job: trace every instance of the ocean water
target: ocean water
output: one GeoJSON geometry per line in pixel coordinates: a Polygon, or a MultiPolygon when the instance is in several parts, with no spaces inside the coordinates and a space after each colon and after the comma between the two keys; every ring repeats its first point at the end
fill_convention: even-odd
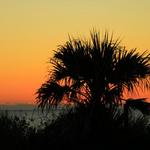
{"type": "Polygon", "coordinates": [[[11,117],[15,117],[16,116],[20,118],[25,118],[26,120],[30,125],[31,126],[38,128],[43,127],[41,126],[45,124],[43,123],[48,121],[49,123],[56,119],[60,114],[66,113],[69,108],[65,106],[59,106],[56,108],[52,108],[48,111],[46,111],[46,110],[42,112],[41,109],[40,110],[37,106],[29,105],[16,105],[10,106],[4,105],[0,105],[0,115],[7,115],[11,117]]]}

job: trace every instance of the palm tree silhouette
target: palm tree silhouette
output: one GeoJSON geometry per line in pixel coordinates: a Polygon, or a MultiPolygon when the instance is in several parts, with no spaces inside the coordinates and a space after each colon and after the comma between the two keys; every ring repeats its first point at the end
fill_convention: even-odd
{"type": "Polygon", "coordinates": [[[120,40],[113,40],[113,36],[109,37],[107,31],[101,39],[99,32],[93,31],[90,35],[90,40],[75,39],[70,37],[68,41],[64,45],[60,45],[56,51],[54,51],[54,55],[51,61],[53,67],[50,72],[50,76],[48,80],[38,89],[37,94],[37,102],[42,109],[46,107],[50,107],[52,105],[56,105],[60,103],[65,99],[71,102],[78,104],[83,104],[91,105],[95,106],[99,104],[111,108],[118,105],[122,104],[123,93],[125,89],[132,92],[137,86],[141,86],[144,88],[149,88],[150,62],[150,54],[146,51],[141,54],[134,49],[128,51],[125,47],[120,46],[120,40]]]}

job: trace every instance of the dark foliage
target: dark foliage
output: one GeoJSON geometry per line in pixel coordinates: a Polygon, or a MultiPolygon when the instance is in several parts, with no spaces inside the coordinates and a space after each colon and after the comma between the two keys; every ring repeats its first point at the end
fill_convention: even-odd
{"type": "Polygon", "coordinates": [[[35,129],[30,127],[25,118],[20,118],[16,116],[12,117],[14,116],[7,115],[9,114],[6,112],[1,114],[0,115],[0,143],[1,143],[0,147],[5,150],[9,149],[14,150],[25,150],[29,149],[29,140],[28,140],[30,136],[31,135],[35,133],[35,129]]]}
{"type": "Polygon", "coordinates": [[[103,150],[111,148],[119,149],[122,147],[127,149],[132,148],[137,148],[141,147],[143,149],[149,144],[150,134],[150,127],[147,116],[141,115],[138,117],[132,116],[129,122],[129,126],[125,126],[122,117],[124,112],[116,109],[118,108],[113,109],[112,113],[107,109],[101,105],[96,107],[93,111],[90,106],[84,105],[70,109],[67,113],[60,115],[56,120],[51,123],[46,121],[44,128],[37,129],[30,127],[25,118],[20,119],[17,117],[11,117],[7,115],[0,115],[0,134],[1,148],[5,149],[5,150],[9,149],[20,150],[30,150],[34,149],[38,150],[45,149],[53,149],[51,150],[64,149],[68,150],[69,149],[101,149],[103,150]]]}
{"type": "Polygon", "coordinates": [[[38,139],[40,146],[44,148],[48,146],[49,147],[53,147],[53,149],[59,149],[63,148],[68,149],[77,149],[81,148],[86,149],[90,148],[93,149],[107,149],[111,148],[120,149],[121,147],[126,148],[138,148],[140,147],[145,148],[148,144],[150,136],[148,119],[145,115],[135,118],[133,115],[128,126],[124,126],[123,120],[121,119],[123,114],[119,111],[114,110],[115,112],[111,114],[109,112],[105,107],[99,106],[93,110],[89,107],[84,105],[79,107],[78,107],[69,111],[68,114],[62,115],[55,121],[51,124],[46,124],[44,129],[38,130],[38,139]],[[136,120],[131,120],[134,118],[136,120]]]}

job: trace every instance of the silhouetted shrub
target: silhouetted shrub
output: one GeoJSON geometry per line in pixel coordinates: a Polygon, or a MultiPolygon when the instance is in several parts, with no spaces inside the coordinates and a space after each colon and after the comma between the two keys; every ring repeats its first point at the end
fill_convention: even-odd
{"type": "Polygon", "coordinates": [[[30,150],[34,149],[38,150],[45,149],[52,149],[52,150],[65,148],[66,149],[77,149],[81,148],[88,149],[86,148],[97,149],[109,149],[109,147],[119,149],[122,147],[127,149],[132,148],[140,148],[138,147],[144,148],[149,143],[150,137],[150,126],[147,117],[143,115],[139,115],[139,117],[130,119],[130,122],[128,126],[124,126],[123,114],[119,111],[114,110],[115,112],[110,112],[104,107],[101,105],[93,107],[86,105],[81,106],[74,108],[68,110],[68,113],[63,113],[55,120],[51,122],[47,121],[47,122],[41,124],[43,128],[35,128],[30,126],[25,117],[21,118],[17,117],[11,117],[6,113],[0,115],[0,138],[1,146],[5,150],[9,149],[22,150],[30,150]]]}
{"type": "Polygon", "coordinates": [[[74,109],[70,110],[67,114],[59,116],[57,120],[56,120],[50,124],[46,123],[44,129],[38,130],[37,135],[37,139],[40,147],[53,147],[53,149],[65,148],[66,149],[87,148],[98,149],[96,148],[102,149],[106,149],[110,147],[110,146],[119,149],[122,147],[130,148],[131,147],[135,148],[142,147],[148,143],[150,136],[149,127],[147,117],[143,116],[140,117],[135,120],[131,120],[128,127],[124,126],[124,120],[119,121],[122,116],[119,111],[117,116],[115,113],[116,118],[114,118],[114,114],[107,111],[107,109],[102,106],[96,106],[92,111],[91,107],[85,106],[81,106],[74,109]]]}
{"type": "Polygon", "coordinates": [[[19,150],[24,149],[28,149],[29,143],[29,138],[31,135],[31,134],[35,133],[35,129],[30,127],[28,122],[27,122],[25,117],[21,118],[20,118],[16,116],[12,116],[8,115],[7,110],[5,113],[1,113],[0,116],[0,137],[1,147],[3,147],[5,149],[14,149],[19,150]]]}

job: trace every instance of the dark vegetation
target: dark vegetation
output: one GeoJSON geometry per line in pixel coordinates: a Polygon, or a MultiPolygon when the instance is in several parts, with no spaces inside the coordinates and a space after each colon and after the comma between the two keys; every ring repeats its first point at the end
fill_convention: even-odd
{"type": "Polygon", "coordinates": [[[35,129],[29,126],[29,123],[27,123],[26,118],[20,118],[16,116],[12,117],[6,112],[7,113],[4,113],[0,114],[0,145],[1,149],[20,149],[28,149],[29,143],[29,138],[34,132],[35,134],[35,129]]]}
{"type": "Polygon", "coordinates": [[[37,102],[41,110],[50,110],[54,105],[57,109],[57,106],[67,100],[67,101],[75,106],[72,109],[68,110],[68,113],[62,114],[55,120],[52,123],[46,122],[44,128],[38,129],[29,126],[25,120],[23,119],[5,117],[1,116],[0,125],[1,134],[0,135],[4,145],[25,149],[82,149],[80,148],[89,149],[108,149],[112,148],[119,149],[139,148],[144,149],[148,146],[149,148],[150,138],[150,128],[148,115],[150,110],[150,105],[145,98],[141,99],[123,99],[124,91],[133,92],[138,87],[144,90],[150,88],[150,55],[148,52],[138,53],[136,49],[128,50],[124,47],[120,46],[120,40],[113,40],[113,35],[109,38],[108,33],[105,33],[103,38],[100,38],[99,33],[95,31],[91,33],[91,40],[83,40],[70,38],[64,45],[59,46],[57,50],[54,52],[54,56],[51,60],[53,67],[50,73],[49,79],[37,90],[37,102]],[[132,113],[134,109],[137,113],[132,113]]]}
{"type": "Polygon", "coordinates": [[[128,149],[133,148],[139,148],[143,149],[149,146],[150,138],[150,133],[149,116],[143,114],[138,112],[135,112],[140,115],[134,116],[133,117],[130,113],[128,126],[125,126],[124,121],[123,112],[119,110],[110,114],[109,111],[103,108],[100,109],[101,106],[97,106],[94,110],[93,114],[91,116],[91,109],[87,106],[83,105],[74,109],[70,109],[67,114],[63,114],[59,116],[57,120],[53,121],[52,123],[46,122],[44,124],[40,124],[45,128],[37,128],[31,127],[25,118],[11,117],[6,114],[0,116],[0,134],[1,148],[6,149],[22,150],[39,149],[63,149],[61,148],[70,149],[88,148],[93,149],[108,149],[113,148],[117,149],[124,148],[128,149]]]}

